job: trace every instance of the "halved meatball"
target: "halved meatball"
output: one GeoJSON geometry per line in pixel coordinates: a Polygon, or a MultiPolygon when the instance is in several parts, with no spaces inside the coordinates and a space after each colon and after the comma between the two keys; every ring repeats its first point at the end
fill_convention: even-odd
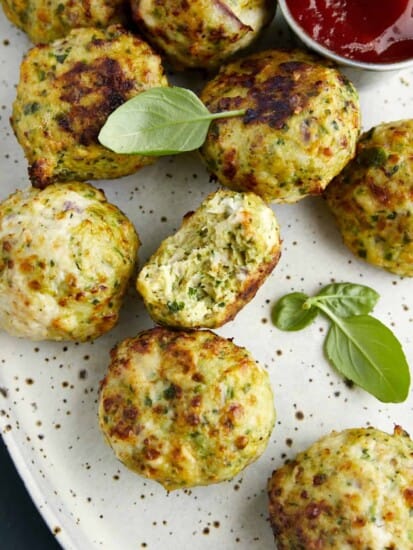
{"type": "Polygon", "coordinates": [[[100,427],[119,460],[136,473],[159,482],[168,490],[209,484],[231,479],[262,454],[266,447],[275,422],[273,396],[267,372],[257,364],[248,351],[209,331],[173,331],[163,328],[154,328],[122,342],[112,350],[109,369],[102,383],[99,401],[99,415],[100,427]]]}
{"type": "Polygon", "coordinates": [[[345,244],[358,257],[370,263],[402,276],[413,277],[413,119],[380,124],[364,133],[358,144],[356,157],[327,188],[325,194],[329,206],[335,218],[345,244]]]}
{"type": "Polygon", "coordinates": [[[167,238],[142,269],[138,277],[137,287],[152,318],[159,324],[182,328],[218,327],[233,318],[244,305],[250,301],[278,262],[281,247],[278,224],[272,210],[254,193],[240,193],[228,190],[220,190],[207,197],[196,211],[186,216],[180,229],[173,235],[167,238]]]}
{"type": "Polygon", "coordinates": [[[105,30],[91,29],[75,29],[66,38],[32,48],[22,62],[19,82],[11,120],[13,128],[30,164],[29,173],[33,186],[44,187],[50,183],[81,180],[118,178],[132,173],[143,166],[153,162],[153,157],[134,155],[119,155],[102,146],[97,139],[100,130],[110,113],[128,99],[151,87],[167,85],[160,59],[145,42],[118,26],[112,26],[105,30]]]}
{"type": "Polygon", "coordinates": [[[221,62],[253,42],[262,30],[274,17],[276,6],[276,0],[190,0],[165,0],[161,2],[154,0],[131,0],[132,16],[149,41],[167,56],[172,63],[179,68],[191,67],[208,68],[217,67],[221,62]]]}
{"type": "Polygon", "coordinates": [[[290,51],[270,50],[252,55],[222,67],[218,75],[209,82],[201,93],[201,99],[212,112],[220,112],[230,109],[247,109],[244,116],[213,120],[201,152],[208,168],[222,184],[233,189],[253,191],[267,201],[293,203],[309,195],[320,194],[328,184],[354,155],[360,127],[360,112],[357,92],[352,84],[331,64],[305,52],[297,50],[290,51]]]}
{"type": "Polygon", "coordinates": [[[0,204],[0,327],[11,334],[35,340],[90,340],[98,337],[112,328],[117,321],[123,296],[136,264],[139,239],[131,222],[117,207],[107,202],[103,193],[87,183],[58,184],[52,185],[43,190],[32,188],[16,192],[0,204]]]}

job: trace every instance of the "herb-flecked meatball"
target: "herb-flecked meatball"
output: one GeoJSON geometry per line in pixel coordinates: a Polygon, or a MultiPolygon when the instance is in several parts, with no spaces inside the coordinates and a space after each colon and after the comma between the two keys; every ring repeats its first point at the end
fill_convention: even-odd
{"type": "Polygon", "coordinates": [[[63,185],[59,184],[52,185],[43,190],[32,188],[16,192],[0,204],[0,327],[11,334],[35,340],[88,340],[96,338],[111,329],[117,321],[122,299],[135,266],[139,240],[133,225],[117,207],[107,202],[103,193],[88,184],[75,182],[63,185]]]}
{"type": "Polygon", "coordinates": [[[99,402],[99,421],[104,434],[119,460],[139,474],[159,482],[168,490],[215,483],[230,479],[261,455],[266,447],[275,422],[273,395],[267,372],[257,364],[248,351],[207,330],[187,332],[154,328],[122,342],[112,350],[110,367],[102,383],[99,402]]]}
{"type": "Polygon", "coordinates": [[[276,7],[276,0],[165,0],[161,3],[157,0],[131,0],[132,15],[149,40],[168,56],[169,60],[179,67],[188,67],[211,68],[218,66],[221,62],[253,42],[262,29],[272,20],[276,7]]]}
{"type": "Polygon", "coordinates": [[[85,0],[81,2],[75,2],[71,0],[1,0],[4,11],[9,20],[28,34],[33,43],[46,43],[65,36],[72,28],[87,27],[106,27],[115,22],[119,22],[124,18],[125,0],[85,0]]]}
{"type": "Polygon", "coordinates": [[[251,300],[279,260],[281,248],[278,223],[273,212],[260,197],[252,193],[240,193],[229,190],[219,190],[207,197],[196,211],[185,216],[181,228],[173,235],[164,240],[159,248],[142,269],[138,276],[137,287],[152,318],[159,324],[181,328],[218,327],[233,318],[243,306],[251,300]]]}
{"type": "Polygon", "coordinates": [[[409,550],[413,548],[413,443],[406,432],[396,425],[393,436],[371,427],[345,430],[339,433],[333,432],[315,443],[289,463],[274,472],[269,482],[270,518],[278,550],[409,550]]]}
{"type": "Polygon", "coordinates": [[[328,187],[325,193],[329,207],[334,215],[344,242],[354,254],[370,263],[402,276],[413,277],[413,119],[380,124],[363,134],[358,144],[356,157],[328,187]]]}
{"type": "Polygon", "coordinates": [[[151,87],[167,85],[160,59],[145,42],[116,25],[104,30],[92,29],[76,29],[63,39],[59,39],[48,45],[39,45],[29,51],[22,63],[16,98],[14,102],[11,122],[18,140],[24,150],[30,165],[29,173],[33,186],[44,187],[51,183],[79,180],[116,178],[130,174],[153,161],[153,157],[134,155],[119,155],[102,146],[98,141],[99,132],[110,113],[128,99],[151,87]]]}
{"type": "Polygon", "coordinates": [[[267,50],[244,58],[223,67],[217,76],[208,83],[201,93],[201,99],[212,112],[220,112],[230,109],[247,109],[244,116],[220,119],[212,122],[211,126],[201,152],[208,168],[221,183],[233,189],[253,191],[267,201],[292,203],[308,195],[320,194],[333,177],[337,175],[354,154],[360,126],[360,112],[357,92],[351,83],[335,68],[317,57],[298,50],[290,51],[267,50]]]}

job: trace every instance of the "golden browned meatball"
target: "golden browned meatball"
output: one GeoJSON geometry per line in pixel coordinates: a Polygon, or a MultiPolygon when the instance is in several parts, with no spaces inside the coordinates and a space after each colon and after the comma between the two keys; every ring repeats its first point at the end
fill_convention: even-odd
{"type": "Polygon", "coordinates": [[[339,433],[334,432],[315,443],[289,463],[274,472],[269,482],[270,518],[278,550],[411,550],[413,546],[413,443],[406,432],[397,425],[392,436],[374,428],[349,429],[339,433]]]}
{"type": "Polygon", "coordinates": [[[216,66],[233,54],[249,45],[272,19],[276,8],[276,0],[165,0],[161,2],[154,0],[131,0],[132,15],[151,43],[160,48],[177,67],[194,67],[211,68],[216,66]]]}
{"type": "Polygon", "coordinates": [[[308,195],[319,194],[354,155],[360,126],[360,112],[357,92],[351,83],[336,68],[316,57],[298,50],[290,51],[271,50],[255,54],[224,66],[216,77],[209,82],[201,93],[201,98],[212,112],[220,112],[229,109],[247,109],[244,116],[213,121],[201,152],[208,168],[221,183],[233,189],[253,191],[267,201],[292,203],[308,195]]]}
{"type": "Polygon", "coordinates": [[[218,327],[233,318],[244,305],[250,301],[277,263],[281,252],[281,245],[278,223],[272,210],[254,193],[240,193],[229,190],[219,190],[208,196],[197,210],[184,218],[182,226],[176,233],[165,240],[142,269],[138,278],[137,287],[151,316],[157,323],[180,328],[218,327]]]}
{"type": "Polygon", "coordinates": [[[370,263],[402,276],[413,276],[413,120],[404,120],[379,125],[364,133],[358,144],[356,157],[328,187],[325,194],[327,202],[335,217],[344,242],[354,254],[370,263]]]}
{"type": "Polygon", "coordinates": [[[151,87],[167,85],[160,59],[145,42],[118,26],[112,26],[105,30],[91,29],[75,29],[67,37],[46,45],[39,45],[30,50],[23,61],[11,120],[13,128],[30,164],[29,172],[33,186],[44,187],[50,183],[78,180],[118,178],[132,173],[153,161],[153,157],[116,154],[99,144],[97,137],[108,115],[123,102],[151,87]]]}
{"type": "Polygon", "coordinates": [[[1,0],[5,14],[13,24],[25,31],[34,43],[46,43],[65,36],[72,28],[87,27],[106,27],[115,22],[119,22],[124,18],[125,0],[85,0],[81,2],[75,2],[71,0],[1,0]]]}
{"type": "Polygon", "coordinates": [[[107,374],[102,383],[99,404],[99,418],[101,429],[116,455],[125,465],[141,475],[159,482],[168,490],[209,484],[231,479],[262,454],[266,447],[275,422],[273,396],[267,372],[259,366],[247,351],[207,330],[187,332],[173,331],[163,328],[154,328],[122,342],[112,350],[112,360],[107,374]]]}
{"type": "Polygon", "coordinates": [[[133,225],[117,207],[107,202],[104,193],[85,183],[72,182],[64,185],[56,184],[40,190],[31,187],[23,191],[17,191],[0,205],[0,327],[14,335],[37,340],[90,340],[98,337],[112,328],[117,321],[123,296],[136,263],[139,240],[133,225]]]}

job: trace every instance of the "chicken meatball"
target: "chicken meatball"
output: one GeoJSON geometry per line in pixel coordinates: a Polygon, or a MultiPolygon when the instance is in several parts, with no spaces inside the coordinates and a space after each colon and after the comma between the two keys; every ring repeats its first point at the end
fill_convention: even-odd
{"type": "Polygon", "coordinates": [[[31,49],[23,61],[11,120],[13,128],[30,164],[29,173],[34,186],[42,188],[54,182],[79,181],[91,179],[112,179],[130,174],[153,161],[153,157],[134,155],[118,155],[98,143],[99,132],[109,114],[117,107],[130,98],[151,87],[167,85],[159,56],[155,55],[147,44],[118,26],[112,26],[105,30],[91,29],[75,29],[67,37],[46,45],[40,45],[31,49]]]}
{"type": "Polygon", "coordinates": [[[373,428],[348,429],[340,433],[334,432],[315,443],[291,462],[274,472],[269,482],[270,518],[278,550],[358,550],[411,549],[413,538],[413,443],[406,432],[396,426],[393,436],[373,428]]]}
{"type": "Polygon", "coordinates": [[[232,319],[244,305],[252,299],[258,289],[278,262],[281,247],[278,224],[273,212],[259,197],[252,193],[240,193],[228,190],[219,190],[207,197],[198,209],[184,218],[182,226],[176,233],[165,240],[143,268],[138,276],[137,287],[152,318],[159,324],[182,328],[217,327],[232,319]]]}
{"type": "Polygon", "coordinates": [[[160,483],[168,490],[215,483],[230,479],[262,454],[266,447],[275,422],[273,395],[267,372],[257,364],[248,351],[209,331],[180,332],[158,327],[141,333],[134,338],[126,339],[112,350],[110,367],[102,383],[99,402],[99,419],[101,428],[118,459],[135,472],[160,483]]]}
{"type": "Polygon", "coordinates": [[[379,125],[364,133],[358,144],[356,157],[328,187],[325,194],[329,206],[335,218],[345,244],[355,255],[370,263],[402,276],[413,277],[413,120],[404,120],[379,125]]]}
{"type": "Polygon", "coordinates": [[[13,335],[38,340],[78,340],[83,341],[96,338],[111,329],[117,321],[122,299],[128,282],[134,270],[139,242],[134,226],[117,207],[107,202],[103,193],[86,183],[76,182],[64,185],[58,184],[49,186],[43,190],[32,188],[16,192],[0,205],[0,327],[13,335]]]}
{"type": "Polygon", "coordinates": [[[320,194],[333,177],[337,175],[354,154],[360,126],[360,112],[357,92],[351,83],[329,63],[305,52],[271,50],[252,55],[223,67],[217,76],[208,83],[201,93],[201,99],[212,112],[220,112],[230,109],[246,109],[245,116],[213,120],[201,152],[208,168],[221,183],[233,189],[253,191],[267,201],[293,203],[308,195],[320,194]]]}
{"type": "Polygon", "coordinates": [[[276,7],[276,0],[193,0],[189,2],[185,0],[166,0],[162,2],[155,0],[131,0],[132,16],[150,41],[166,54],[171,62],[179,68],[191,67],[206,68],[217,67],[221,62],[253,42],[262,29],[273,19],[276,7]]]}
{"type": "Polygon", "coordinates": [[[88,0],[80,2],[73,2],[73,0],[1,0],[4,11],[11,22],[27,33],[33,43],[46,43],[65,36],[72,28],[87,27],[106,27],[115,22],[119,22],[124,18],[125,0],[88,0]]]}

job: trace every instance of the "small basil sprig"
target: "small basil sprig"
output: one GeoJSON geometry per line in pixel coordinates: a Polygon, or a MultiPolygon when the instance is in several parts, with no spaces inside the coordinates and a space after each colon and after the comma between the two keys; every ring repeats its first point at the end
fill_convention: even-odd
{"type": "Polygon", "coordinates": [[[294,292],[281,298],[272,309],[272,320],[275,326],[283,330],[292,331],[299,330],[311,324],[320,310],[330,320],[331,325],[324,344],[325,353],[330,362],[341,374],[384,402],[401,402],[407,398],[410,384],[410,374],[408,364],[400,343],[392,332],[378,320],[368,314],[374,307],[379,297],[377,292],[366,286],[349,283],[336,283],[324,287],[316,296],[310,297],[303,293],[294,292]]]}
{"type": "Polygon", "coordinates": [[[127,101],[111,113],[101,130],[98,137],[101,144],[117,153],[157,156],[174,154],[197,149],[204,143],[211,121],[218,118],[241,116],[245,113],[245,109],[211,113],[199,98],[189,89],[178,87],[155,87],[141,93],[127,101]]]}

